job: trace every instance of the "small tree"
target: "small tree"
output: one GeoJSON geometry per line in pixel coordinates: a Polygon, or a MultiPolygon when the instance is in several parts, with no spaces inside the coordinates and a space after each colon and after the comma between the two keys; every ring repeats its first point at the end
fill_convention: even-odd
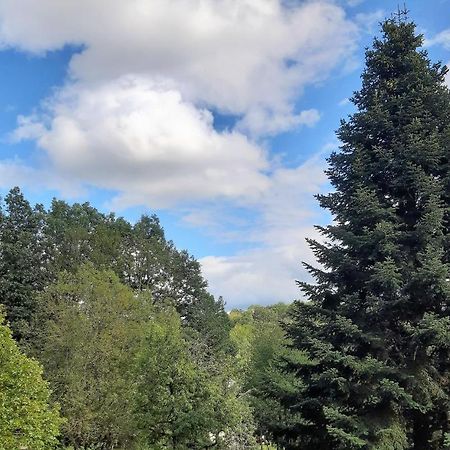
{"type": "Polygon", "coordinates": [[[34,450],[51,450],[58,444],[59,428],[62,422],[59,415],[58,409],[54,406],[49,405],[50,392],[47,384],[42,378],[42,369],[37,362],[25,356],[19,349],[12,337],[9,329],[4,323],[4,316],[0,314],[0,449],[7,450],[29,449],[34,450]]]}
{"type": "Polygon", "coordinates": [[[192,354],[189,341],[186,337],[179,316],[175,310],[166,310],[158,313],[148,325],[145,343],[137,360],[136,373],[137,386],[136,395],[136,416],[142,440],[152,448],[167,448],[177,450],[189,448],[249,448],[253,442],[251,412],[246,401],[239,396],[239,385],[233,377],[233,373],[227,361],[211,361],[211,357],[204,361],[198,361],[192,354]]]}
{"type": "Polygon", "coordinates": [[[61,274],[57,282],[47,288],[40,297],[39,314],[33,327],[35,348],[33,350],[44,366],[46,376],[54,388],[54,397],[61,405],[61,410],[67,421],[62,430],[65,443],[79,447],[98,446],[102,448],[133,447],[135,431],[133,419],[133,402],[134,383],[132,371],[133,362],[143,337],[145,323],[150,319],[150,303],[143,294],[137,297],[129,287],[122,284],[112,271],[97,271],[90,265],[85,265],[72,274],[66,272],[61,274]]]}

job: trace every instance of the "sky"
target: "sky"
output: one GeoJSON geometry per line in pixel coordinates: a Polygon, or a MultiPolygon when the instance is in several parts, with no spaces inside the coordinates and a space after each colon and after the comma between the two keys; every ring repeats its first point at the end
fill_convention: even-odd
{"type": "MultiPolygon", "coordinates": [[[[319,208],[313,194],[330,190],[325,173],[327,156],[339,146],[335,133],[341,118],[346,118],[354,110],[349,98],[359,87],[365,49],[379,32],[379,22],[397,10],[398,1],[340,0],[307,1],[293,0],[39,0],[0,0],[0,195],[18,184],[31,202],[49,205],[54,196],[70,202],[89,202],[103,212],[113,211],[133,222],[145,213],[157,213],[169,239],[198,258],[212,294],[224,296],[228,309],[302,298],[294,280],[309,279],[301,263],[314,261],[305,239],[318,237],[313,225],[329,223],[331,217],[319,208]]],[[[409,0],[409,14],[425,37],[425,46],[432,60],[450,63],[450,0],[409,0]]]]}

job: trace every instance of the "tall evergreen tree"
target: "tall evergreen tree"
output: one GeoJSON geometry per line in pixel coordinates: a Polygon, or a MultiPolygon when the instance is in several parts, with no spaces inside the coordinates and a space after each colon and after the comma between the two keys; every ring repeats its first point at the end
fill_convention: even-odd
{"type": "Polygon", "coordinates": [[[450,92],[444,85],[445,67],[431,63],[425,51],[421,50],[422,36],[415,34],[415,25],[401,18],[386,20],[382,25],[382,35],[366,53],[366,67],[362,76],[362,88],[352,99],[358,110],[346,121],[342,121],[338,134],[342,144],[340,151],[331,155],[327,173],[336,191],[318,197],[320,204],[334,215],[333,225],[319,227],[325,242],[309,241],[322,268],[306,266],[316,280],[315,284],[299,283],[310,301],[296,303],[287,331],[297,352],[284,359],[284,367],[292,381],[292,373],[300,383],[286,383],[279,396],[288,413],[287,427],[279,424],[274,431],[286,449],[443,449],[448,438],[450,401],[450,294],[448,249],[448,172],[450,121],[450,92]]]}

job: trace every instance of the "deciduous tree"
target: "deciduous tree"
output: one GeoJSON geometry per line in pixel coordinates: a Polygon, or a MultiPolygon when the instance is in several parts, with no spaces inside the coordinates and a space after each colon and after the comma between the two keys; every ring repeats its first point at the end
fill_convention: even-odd
{"type": "Polygon", "coordinates": [[[58,443],[59,429],[62,422],[57,408],[50,404],[50,393],[47,382],[42,379],[42,367],[35,361],[25,356],[19,349],[12,337],[9,327],[4,324],[4,317],[0,312],[0,449],[5,450],[30,449],[37,450],[47,450],[54,449],[58,443]]]}

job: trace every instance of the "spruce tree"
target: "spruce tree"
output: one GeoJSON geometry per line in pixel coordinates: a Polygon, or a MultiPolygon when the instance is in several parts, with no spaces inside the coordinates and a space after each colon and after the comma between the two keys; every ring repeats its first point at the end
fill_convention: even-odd
{"type": "Polygon", "coordinates": [[[447,68],[430,62],[426,52],[420,48],[424,38],[416,33],[414,24],[399,17],[382,23],[382,34],[366,52],[366,66],[362,76],[362,88],[351,98],[358,110],[346,121],[342,121],[338,134],[343,146],[329,158],[328,176],[334,188],[332,193],[318,196],[319,204],[334,214],[332,225],[318,228],[324,237],[323,242],[309,241],[321,267],[306,265],[316,282],[299,284],[309,301],[296,303],[287,332],[296,351],[284,359],[285,385],[279,380],[278,395],[288,414],[287,425],[277,424],[273,432],[286,449],[443,449],[448,441],[450,400],[450,300],[448,242],[449,205],[448,170],[450,123],[450,93],[443,83],[447,68]],[[299,383],[291,383],[293,374],[299,383]]]}

